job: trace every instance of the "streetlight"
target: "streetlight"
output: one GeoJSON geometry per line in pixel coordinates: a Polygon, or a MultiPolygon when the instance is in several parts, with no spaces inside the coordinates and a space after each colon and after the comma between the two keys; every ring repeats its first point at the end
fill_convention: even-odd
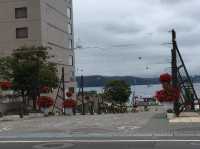
{"type": "Polygon", "coordinates": [[[81,75],[81,81],[80,85],[81,89],[81,95],[82,109],[82,115],[85,115],[85,111],[84,98],[84,80],[83,73],[83,69],[80,69],[81,75]]]}

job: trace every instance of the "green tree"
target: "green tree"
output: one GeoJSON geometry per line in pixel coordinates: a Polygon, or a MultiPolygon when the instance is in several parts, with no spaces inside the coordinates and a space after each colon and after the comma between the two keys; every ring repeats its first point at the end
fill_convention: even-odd
{"type": "Polygon", "coordinates": [[[12,73],[11,66],[12,58],[10,57],[1,57],[0,60],[0,81],[1,79],[4,80],[8,80],[12,77],[12,73]]]}
{"type": "Polygon", "coordinates": [[[48,49],[45,47],[37,47],[34,46],[30,47],[22,47],[13,51],[12,55],[9,57],[0,58],[0,68],[5,68],[0,70],[0,75],[1,75],[3,79],[8,79],[12,81],[14,90],[20,93],[23,98],[24,102],[26,102],[26,100],[31,98],[33,101],[34,109],[36,106],[36,99],[39,94],[39,88],[44,85],[53,88],[57,87],[58,82],[57,71],[56,65],[49,63],[48,60],[50,58],[48,54],[48,49]],[[7,77],[5,76],[9,76],[9,78],[7,77]]]}
{"type": "Polygon", "coordinates": [[[105,85],[104,89],[104,93],[107,99],[110,99],[108,100],[113,101],[120,104],[121,106],[124,102],[125,104],[129,99],[130,93],[131,95],[131,90],[130,85],[125,82],[126,81],[120,80],[114,80],[109,82],[105,85]]]}

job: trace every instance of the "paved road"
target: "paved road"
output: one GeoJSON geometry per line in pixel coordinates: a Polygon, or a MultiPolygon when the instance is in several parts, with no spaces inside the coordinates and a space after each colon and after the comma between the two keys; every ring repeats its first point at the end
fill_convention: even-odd
{"type": "Polygon", "coordinates": [[[141,113],[120,114],[112,115],[113,114],[106,115],[86,116],[64,117],[56,117],[25,119],[22,121],[17,120],[15,121],[0,121],[0,140],[4,138],[8,139],[15,138],[23,139],[30,138],[55,138],[59,139],[62,138],[85,137],[114,137],[147,136],[200,136],[200,123],[184,123],[172,124],[165,118],[163,113],[155,112],[156,113],[144,112],[141,113]]]}
{"type": "Polygon", "coordinates": [[[11,134],[19,136],[24,136],[24,134],[28,134],[32,133],[34,135],[40,133],[43,135],[49,135],[53,134],[53,137],[65,135],[65,136],[90,135],[104,135],[102,136],[113,135],[117,136],[120,135],[130,135],[134,134],[135,130],[140,128],[148,123],[149,119],[153,116],[158,112],[153,113],[149,112],[143,112],[139,113],[117,114],[94,115],[86,115],[84,116],[80,115],[68,117],[69,116],[47,117],[40,117],[19,119],[18,117],[10,118],[3,117],[0,121],[0,138],[11,134]]]}
{"type": "Polygon", "coordinates": [[[141,112],[143,113],[125,114],[110,115],[90,116],[61,117],[38,118],[26,119],[22,121],[17,120],[13,121],[0,121],[0,129],[1,131],[0,136],[0,140],[3,139],[20,138],[18,139],[36,138],[34,139],[41,138],[58,138],[56,139],[79,137],[116,137],[145,136],[196,136],[200,136],[200,127],[199,123],[187,123],[189,124],[182,123],[174,124],[170,124],[163,114],[158,112],[153,113],[145,112],[141,112]]]}
{"type": "Polygon", "coordinates": [[[101,148],[108,149],[171,149],[175,148],[180,149],[199,149],[200,147],[200,142],[198,141],[188,141],[180,140],[182,141],[164,140],[154,140],[150,141],[143,140],[145,141],[139,140],[140,141],[132,140],[92,140],[94,141],[86,140],[79,140],[73,141],[67,140],[69,141],[59,141],[39,142],[6,142],[8,143],[2,142],[0,144],[0,148],[3,149],[68,149],[66,148],[73,149],[103,149],[101,148]]]}

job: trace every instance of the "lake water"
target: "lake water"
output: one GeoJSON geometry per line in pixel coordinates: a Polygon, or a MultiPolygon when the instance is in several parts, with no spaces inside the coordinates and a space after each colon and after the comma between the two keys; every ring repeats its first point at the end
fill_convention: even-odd
{"type": "MultiPolygon", "coordinates": [[[[157,85],[141,85],[131,86],[131,90],[133,93],[133,91],[135,92],[135,96],[150,97],[154,96],[156,91],[161,89],[161,85],[159,84],[155,84],[157,85]]],[[[83,89],[86,91],[97,91],[98,93],[102,93],[103,91],[103,87],[87,87],[83,89]]],[[[194,83],[194,87],[198,96],[199,98],[200,96],[200,83],[194,83]]]]}

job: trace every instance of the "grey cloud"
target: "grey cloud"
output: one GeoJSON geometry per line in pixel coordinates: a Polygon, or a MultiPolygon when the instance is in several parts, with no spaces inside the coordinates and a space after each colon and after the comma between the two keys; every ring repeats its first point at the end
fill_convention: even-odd
{"type": "Polygon", "coordinates": [[[169,67],[171,45],[160,45],[171,41],[171,36],[168,30],[175,28],[177,32],[177,40],[187,66],[189,66],[189,72],[194,74],[199,73],[197,61],[199,60],[200,51],[200,13],[199,15],[200,1],[198,0],[125,0],[121,1],[115,0],[74,0],[75,22],[75,32],[76,34],[75,39],[80,38],[82,46],[86,47],[97,46],[102,48],[93,48],[82,50],[76,52],[76,66],[83,68],[86,75],[94,74],[111,75],[124,75],[147,76],[155,76],[169,67]],[[112,46],[115,45],[131,45],[132,46],[112,46]],[[147,66],[151,67],[148,71],[144,68],[147,66]],[[143,57],[142,60],[138,60],[138,57],[143,57]]]}
{"type": "Polygon", "coordinates": [[[140,25],[138,25],[135,23],[123,22],[123,19],[120,24],[120,22],[118,22],[114,23],[114,22],[106,24],[104,26],[105,31],[114,33],[115,34],[136,34],[140,32],[141,32],[144,27],[140,25]]]}
{"type": "Polygon", "coordinates": [[[163,4],[172,5],[177,5],[183,3],[184,3],[188,0],[161,0],[159,1],[163,4]]]}

